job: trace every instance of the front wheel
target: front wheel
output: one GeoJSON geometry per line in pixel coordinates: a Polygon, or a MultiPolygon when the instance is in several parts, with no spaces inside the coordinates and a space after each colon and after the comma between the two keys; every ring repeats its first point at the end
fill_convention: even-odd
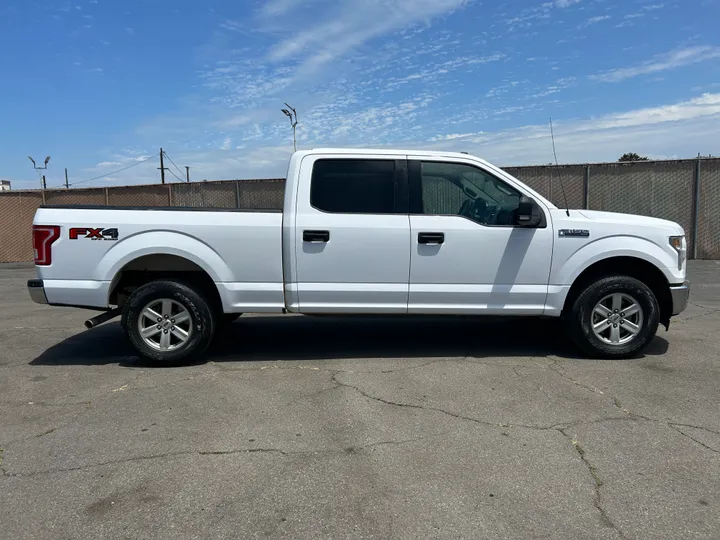
{"type": "Polygon", "coordinates": [[[196,359],[204,352],[212,339],[215,327],[210,304],[201,294],[185,284],[168,280],[158,280],[146,284],[133,291],[123,309],[121,324],[129,340],[143,360],[158,365],[175,365],[187,363],[196,359]]]}
{"type": "Polygon", "coordinates": [[[618,275],[603,278],[587,287],[573,302],[569,313],[565,315],[570,337],[589,356],[608,359],[621,359],[633,357],[648,345],[656,334],[659,322],[659,308],[657,300],[651,289],[642,282],[629,276],[618,275]]]}

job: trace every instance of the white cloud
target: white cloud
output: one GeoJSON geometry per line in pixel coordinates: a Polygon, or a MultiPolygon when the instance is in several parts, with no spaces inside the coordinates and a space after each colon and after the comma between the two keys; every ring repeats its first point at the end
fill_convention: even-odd
{"type": "Polygon", "coordinates": [[[472,132],[468,133],[451,133],[449,134],[436,136],[429,139],[431,142],[440,141],[447,141],[461,139],[465,139],[471,137],[476,137],[482,134],[484,132],[472,132]]]}
{"type": "MultiPolygon", "coordinates": [[[[709,93],[690,100],[674,104],[610,114],[594,119],[582,119],[568,120],[555,123],[555,135],[559,159],[565,163],[575,163],[616,160],[619,155],[641,144],[643,153],[655,156],[694,156],[699,151],[717,153],[717,146],[707,146],[718,140],[718,127],[720,120],[720,93],[709,93]]],[[[528,164],[540,164],[552,161],[552,149],[549,130],[547,125],[531,125],[464,139],[462,149],[504,166],[528,164]]],[[[442,141],[424,145],[429,148],[458,149],[451,141],[442,141]]]]}
{"type": "Polygon", "coordinates": [[[511,30],[516,29],[530,28],[536,22],[540,20],[546,20],[551,19],[552,13],[556,8],[563,9],[579,3],[582,0],[555,0],[546,2],[527,8],[523,9],[518,13],[514,13],[512,17],[507,18],[503,21],[509,26],[511,30]]]}
{"type": "Polygon", "coordinates": [[[607,15],[602,15],[604,16],[598,16],[590,18],[586,21],[585,25],[587,26],[592,25],[605,20],[611,19],[611,16],[607,15]]]}
{"type": "Polygon", "coordinates": [[[118,166],[122,164],[121,163],[116,161],[104,161],[96,164],[96,167],[99,168],[114,166],[118,166]]]}
{"type": "Polygon", "coordinates": [[[647,5],[643,6],[643,9],[647,11],[651,11],[660,9],[664,7],[664,6],[664,3],[656,4],[647,5]]]}
{"type": "Polygon", "coordinates": [[[637,66],[616,69],[589,77],[595,80],[606,82],[618,82],[638,76],[655,73],[717,58],[720,58],[720,47],[708,46],[696,46],[677,50],[658,56],[651,60],[637,66]]]}
{"type": "Polygon", "coordinates": [[[443,62],[426,62],[423,69],[402,77],[390,77],[384,84],[384,90],[390,91],[413,81],[422,81],[422,84],[427,85],[458,69],[469,66],[480,65],[498,61],[507,58],[502,54],[496,54],[480,57],[461,57],[443,62]]]}
{"type": "Polygon", "coordinates": [[[620,113],[601,118],[594,124],[601,129],[655,124],[693,119],[704,117],[714,116],[720,113],[720,93],[706,93],[699,97],[677,104],[641,109],[624,113],[620,113]]]}
{"type": "Polygon", "coordinates": [[[291,59],[300,59],[300,68],[312,70],[329,62],[372,39],[390,32],[428,21],[437,16],[450,13],[466,4],[468,0],[393,0],[357,2],[353,0],[343,0],[325,10],[318,10],[318,15],[327,12],[327,16],[314,25],[301,25],[301,29],[273,46],[269,52],[268,59],[274,62],[285,61],[291,59]]]}
{"type": "Polygon", "coordinates": [[[269,0],[261,7],[260,11],[262,16],[269,17],[282,15],[301,5],[307,8],[309,3],[313,1],[301,0],[269,0]]]}

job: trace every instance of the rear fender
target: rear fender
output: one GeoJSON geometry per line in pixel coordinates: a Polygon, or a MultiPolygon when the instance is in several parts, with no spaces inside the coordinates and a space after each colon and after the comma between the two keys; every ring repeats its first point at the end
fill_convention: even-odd
{"type": "Polygon", "coordinates": [[[214,282],[233,282],[233,273],[219,254],[206,244],[193,237],[179,232],[163,231],[153,231],[139,234],[128,237],[117,243],[103,257],[95,270],[94,279],[101,281],[114,281],[120,272],[126,265],[134,260],[147,255],[172,255],[184,258],[194,263],[205,271],[211,277],[214,282]]]}

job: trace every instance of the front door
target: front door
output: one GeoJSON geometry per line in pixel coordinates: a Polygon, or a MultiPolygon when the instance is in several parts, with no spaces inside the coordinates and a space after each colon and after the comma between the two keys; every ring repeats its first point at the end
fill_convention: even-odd
{"type": "MultiPolygon", "coordinates": [[[[544,228],[519,228],[515,223],[521,191],[472,162],[427,159],[410,157],[411,265],[408,313],[528,314],[542,314],[547,295],[553,243],[552,224],[545,218],[544,228]]],[[[547,208],[540,206],[547,216],[547,208]]]]}
{"type": "Polygon", "coordinates": [[[314,155],[304,159],[301,166],[295,229],[297,299],[300,313],[407,313],[408,281],[410,262],[410,229],[407,205],[407,164],[404,156],[330,156],[314,155]]]}

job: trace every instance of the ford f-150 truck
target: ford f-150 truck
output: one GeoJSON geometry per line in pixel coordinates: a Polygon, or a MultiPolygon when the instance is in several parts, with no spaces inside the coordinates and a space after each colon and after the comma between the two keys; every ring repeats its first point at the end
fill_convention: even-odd
{"type": "Polygon", "coordinates": [[[625,358],[638,354],[654,337],[659,324],[669,326],[670,318],[686,308],[690,288],[686,276],[687,243],[681,225],[661,219],[596,211],[560,209],[511,175],[485,161],[463,153],[382,150],[319,149],[294,153],[290,159],[282,212],[208,208],[130,208],[71,206],[42,206],[35,215],[33,233],[37,278],[28,282],[29,293],[34,302],[104,310],[85,324],[89,327],[121,314],[122,328],[139,355],[147,361],[164,364],[185,362],[202,355],[218,329],[243,313],[489,315],[562,317],[570,338],[590,357],[625,358]]]}

